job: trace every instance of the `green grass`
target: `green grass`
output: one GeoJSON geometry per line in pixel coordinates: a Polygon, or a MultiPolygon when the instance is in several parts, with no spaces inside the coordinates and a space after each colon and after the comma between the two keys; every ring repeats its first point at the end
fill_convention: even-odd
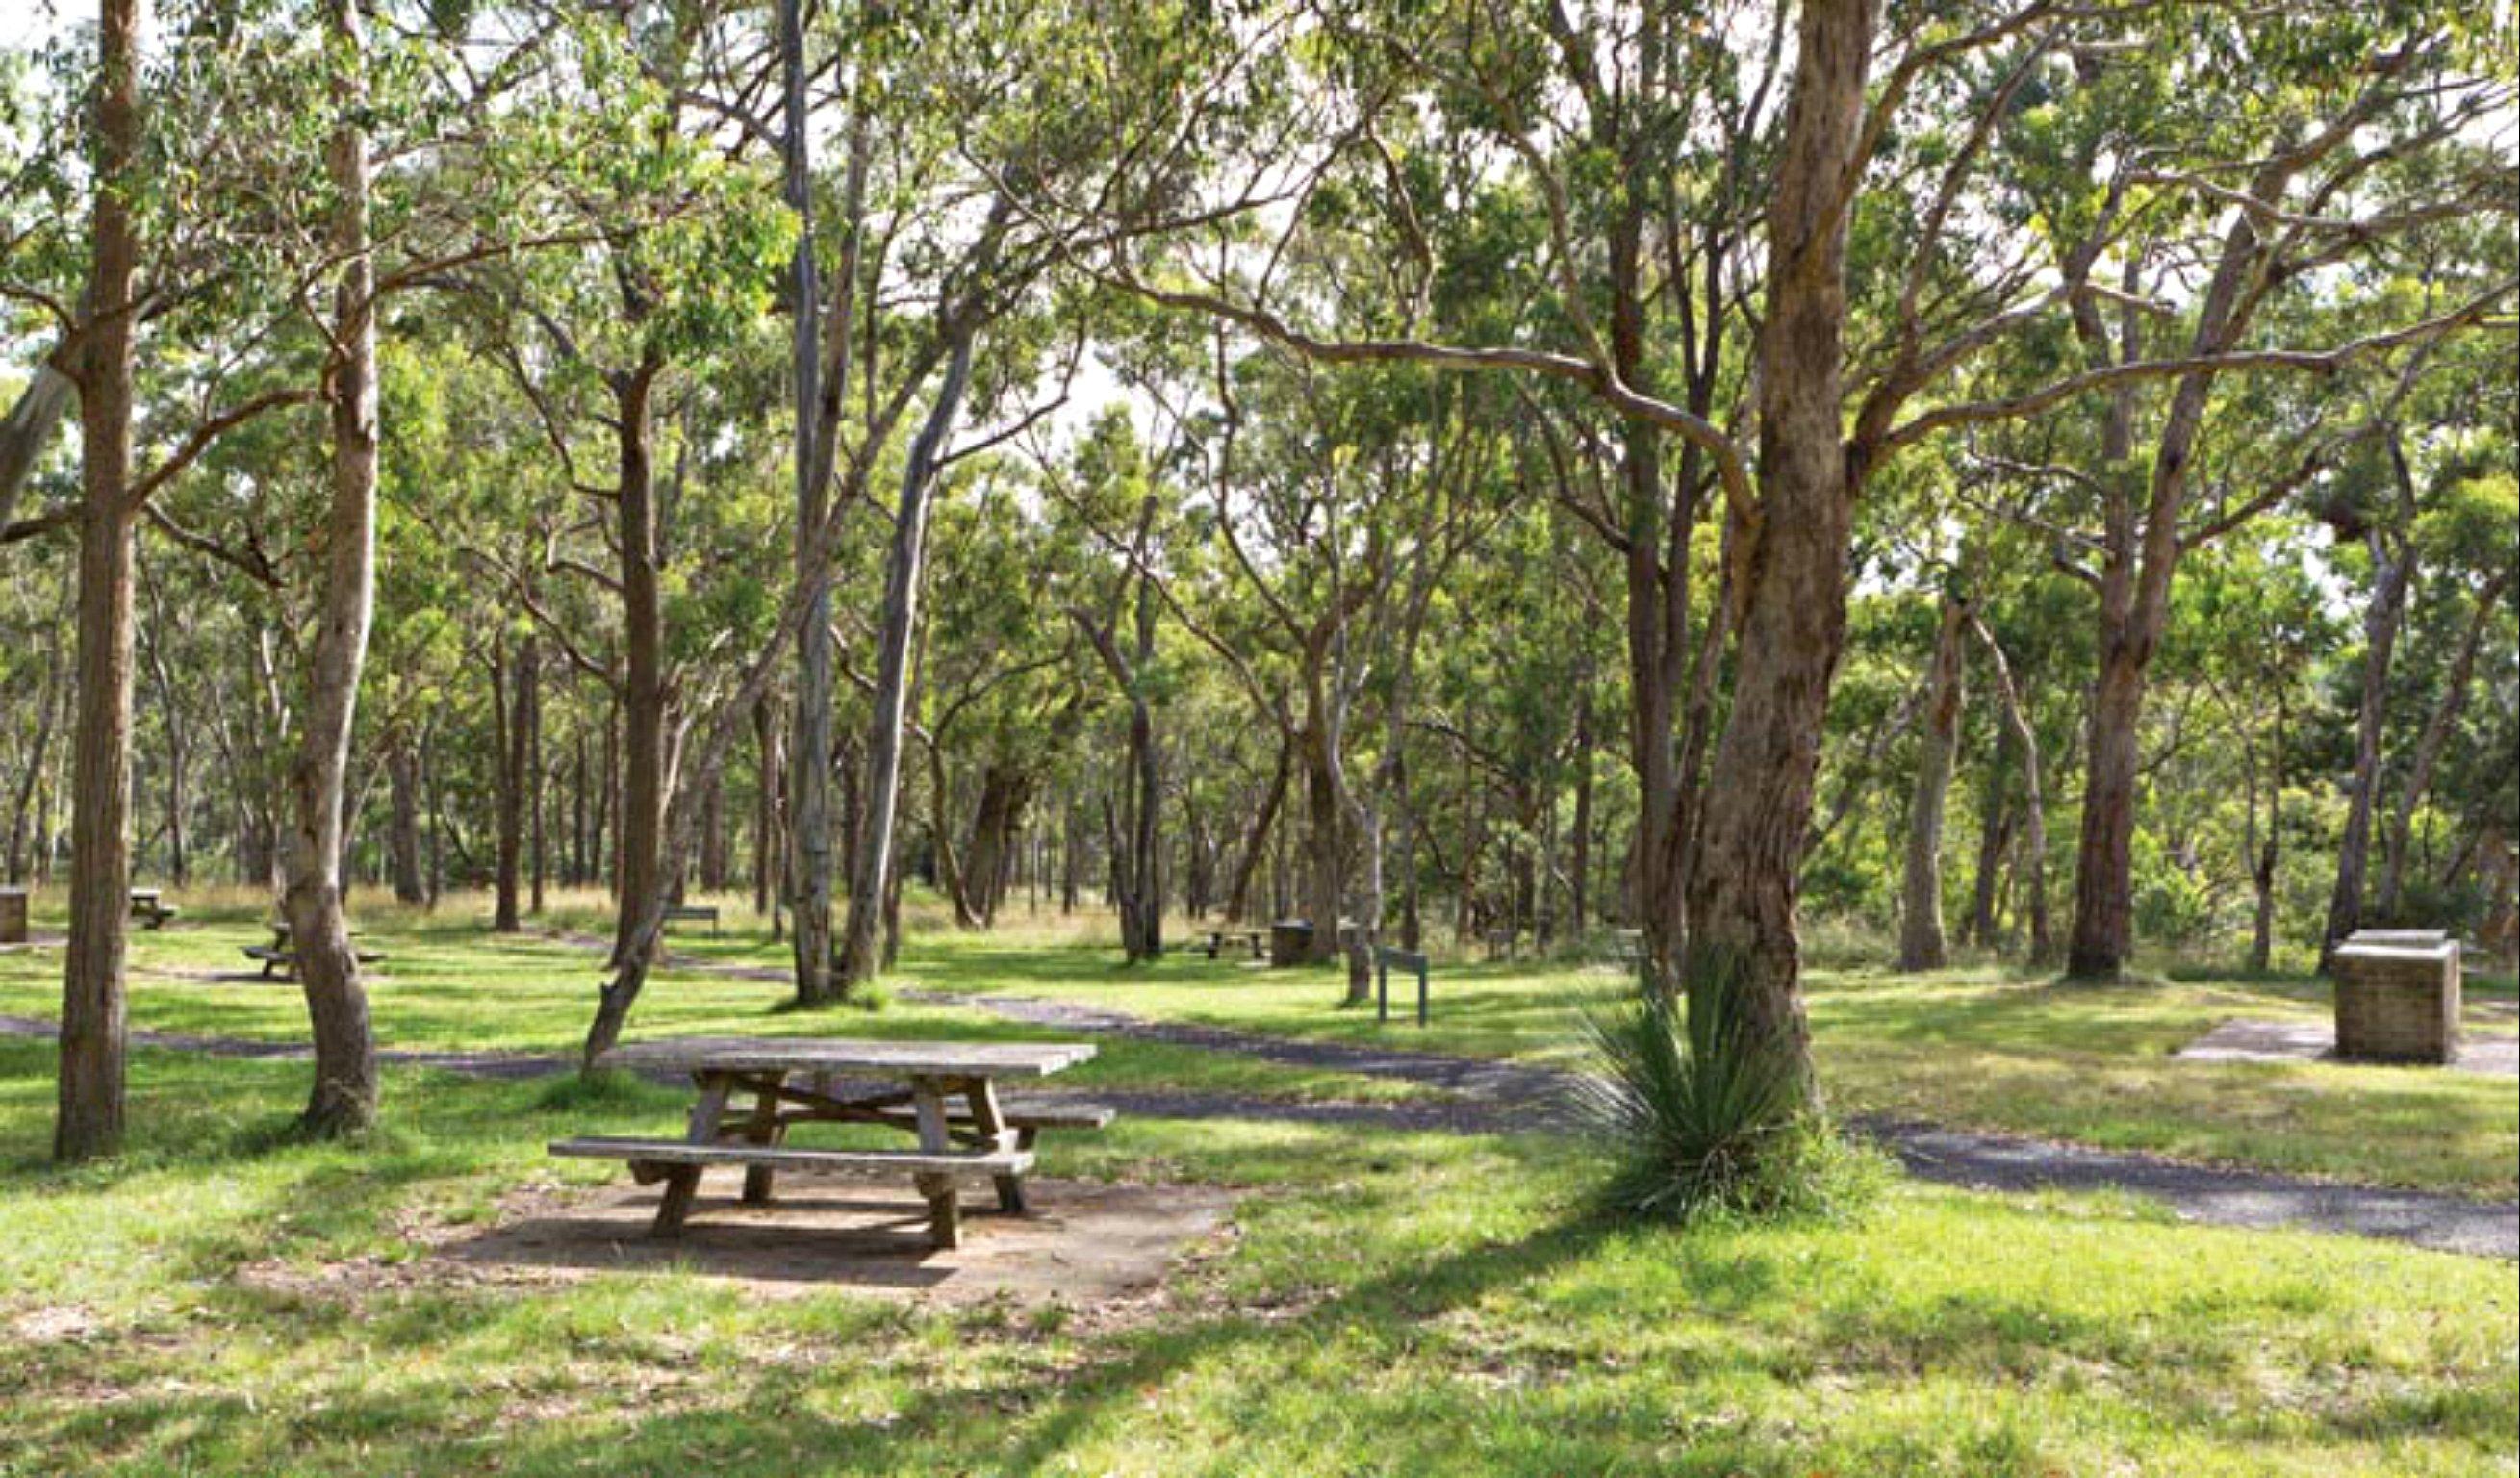
{"type": "MultiPolygon", "coordinates": [[[[1901,1183],[1860,1222],[1670,1231],[1594,1218],[1597,1170],[1549,1138],[1407,1136],[1281,1123],[1123,1119],[1106,1133],[1046,1141],[1046,1173],[1231,1185],[1245,1190],[1230,1232],[1176,1271],[1161,1300],[1115,1315],[941,1310],[827,1291],[767,1300],[684,1273],[614,1274],[562,1284],[449,1270],[418,1246],[487,1222],[515,1189],[617,1183],[617,1167],[548,1159],[543,1143],[569,1133],[671,1131],[685,1095],[630,1081],[498,1083],[390,1068],[384,1128],[361,1145],[296,1145],[281,1132],[304,1092],[303,1064],[134,1052],[129,1154],[102,1167],[50,1169],[53,1048],[0,1038],[0,1474],[1362,1473],[2509,1474],[2520,1459],[2515,1269],[2362,1239],[2190,1228],[2129,1196],[1985,1196],[1901,1183]]],[[[1814,1018],[1837,1097],[2100,1140],[2171,1140],[2198,1154],[2295,1155],[2319,1121],[2364,1129],[2312,1168],[2392,1167],[2412,1154],[2428,1114],[2466,1144],[2407,1176],[2482,1188],[2484,1145],[2512,1137],[2510,1085],[2477,1080],[2477,1117],[2453,1075],[2194,1067],[2162,1056],[2199,1019],[2316,1010],[2299,983],[2204,981],[2083,992],[1980,970],[1910,983],[1844,971],[1818,982],[1814,1018]],[[2308,1082],[2337,1117],[2253,1125],[2229,1099],[2274,1102],[2308,1082]]],[[[433,921],[361,910],[390,960],[376,1009],[387,1045],[568,1050],[592,1002],[592,957],[549,941],[490,941],[459,911],[433,921]]],[[[1184,958],[1126,972],[1084,938],[994,941],[920,939],[902,973],[941,989],[1017,989],[1280,1032],[1417,1043],[1418,1032],[1333,1010],[1334,978],[1267,976],[1184,958]]],[[[781,1013],[779,987],[681,970],[654,984],[634,1028],[1038,1036],[977,1014],[898,1001],[878,1012],[781,1013]]],[[[1440,974],[1435,1046],[1547,1059],[1570,999],[1618,989],[1607,975],[1486,965],[1440,974]]],[[[303,1031],[294,990],[139,975],[132,1013],[142,1025],[289,1040],[303,1031]]],[[[1117,1043],[1091,1069],[1110,1082],[1347,1097],[1372,1082],[1117,1043]]],[[[226,967],[252,933],[248,912],[196,914],[198,926],[137,936],[142,967],[226,967]]],[[[0,955],[0,1011],[52,1012],[59,955],[0,955]]],[[[690,953],[776,961],[778,951],[738,931],[690,953]]]]}
{"type": "Polygon", "coordinates": [[[50,1049],[0,1043],[0,1473],[610,1473],[983,1472],[2373,1473],[2507,1473],[2520,1400],[2508,1332],[2516,1310],[2510,1267],[2347,1239],[2185,1229],[2108,1198],[1992,1198],[1906,1187],[1860,1225],[1668,1232],[1588,1221],[1584,1174],[1544,1140],[1365,1137],[1284,1125],[1129,1122],[1053,1149],[1056,1174],[1174,1176],[1249,1187],[1231,1243],[1177,1275],[1167,1302],[1134,1321],[1063,1320],[992,1309],[944,1314],[831,1293],[765,1301],[679,1274],[614,1275],[564,1286],[471,1281],[414,1261],[411,1229],[479,1220],[510,1187],[602,1174],[544,1160],[541,1142],[569,1131],[671,1122],[679,1096],[633,1085],[592,1095],[395,1070],[393,1127],[359,1148],[277,1144],[301,1069],[146,1051],[134,1054],[136,1146],[120,1164],[62,1174],[41,1168],[50,1049]]]}
{"type": "MultiPolygon", "coordinates": [[[[2304,1063],[2219,1063],[2179,1060],[2171,1053],[2223,1021],[2237,1018],[2326,1020],[2326,986],[2304,976],[2155,978],[2099,988],[1981,964],[1912,978],[1862,965],[1813,971],[1806,980],[1816,1052],[1831,1101],[1845,1112],[1890,1114],[2286,1172],[2506,1199],[2520,1191],[2520,1096],[2510,1079],[2414,1068],[2304,1063]]],[[[1270,1034],[1568,1065],[1577,1058],[1576,1008],[1624,997],[1627,978],[1607,966],[1545,963],[1438,965],[1430,1027],[1337,1008],[1343,978],[1336,970],[1259,971],[1184,953],[1122,971],[1093,947],[1013,939],[945,937],[922,943],[914,966],[982,987],[1270,1034]]],[[[2514,999],[2508,976],[2470,975],[2466,1030],[2510,1036],[2514,1020],[2488,1005],[2514,999]]]]}

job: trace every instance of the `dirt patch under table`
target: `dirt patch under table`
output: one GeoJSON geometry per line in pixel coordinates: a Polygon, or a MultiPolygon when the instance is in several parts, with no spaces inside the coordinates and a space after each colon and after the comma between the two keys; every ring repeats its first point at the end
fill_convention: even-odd
{"type": "Polygon", "coordinates": [[[753,1207],[741,1202],[742,1170],[723,1167],[705,1172],[691,1218],[678,1237],[660,1240],[650,1232],[658,1190],[622,1184],[588,1193],[544,1191],[511,1203],[497,1227],[437,1246],[435,1256],[481,1270],[533,1271],[561,1277],[638,1270],[670,1270],[733,1282],[769,1295],[797,1295],[835,1290],[956,1305],[996,1302],[1088,1310],[1142,1294],[1161,1283],[1177,1259],[1223,1228],[1237,1196],[1219,1187],[1029,1179],[1027,1214],[998,1214],[985,1192],[967,1196],[962,1246],[946,1251],[929,1246],[925,1206],[907,1188],[856,1181],[785,1176],[773,1204],[753,1207]]]}

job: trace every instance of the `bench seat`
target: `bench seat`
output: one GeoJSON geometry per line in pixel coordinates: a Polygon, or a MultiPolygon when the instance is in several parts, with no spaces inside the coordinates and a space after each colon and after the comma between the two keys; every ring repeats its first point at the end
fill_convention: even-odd
{"type": "Polygon", "coordinates": [[[1018,1148],[1029,1151],[1042,1129],[1102,1130],[1116,1118],[1116,1110],[1105,1104],[1055,1099],[1009,1099],[1000,1104],[1000,1118],[1006,1126],[1016,1131],[1018,1148]]]}
{"type": "Polygon", "coordinates": [[[701,1170],[710,1165],[740,1165],[747,1169],[746,1200],[767,1199],[768,1182],[763,1178],[756,1195],[755,1179],[781,1170],[861,1174],[908,1172],[928,1205],[930,1241],[937,1249],[960,1246],[960,1205],[956,1182],[967,1177],[994,1179],[1010,1210],[1020,1209],[1020,1177],[1032,1168],[1035,1156],[1027,1148],[954,1152],[802,1149],[756,1143],[611,1137],[585,1137],[550,1142],[548,1151],[556,1156],[622,1159],[641,1184],[663,1179],[666,1187],[654,1225],[655,1235],[677,1236],[694,1202],[701,1170]]]}
{"type": "MultiPolygon", "coordinates": [[[[248,945],[241,948],[244,955],[262,963],[264,977],[270,977],[282,970],[293,970],[295,963],[293,951],[275,945],[248,945]]],[[[354,959],[361,966],[382,963],[386,957],[382,951],[353,950],[354,959]]]]}
{"type": "Polygon", "coordinates": [[[548,1150],[555,1156],[619,1159],[635,1163],[681,1166],[738,1165],[789,1171],[902,1172],[923,1175],[990,1177],[1020,1174],[1031,1170],[1035,1156],[1028,1150],[950,1152],[795,1148],[737,1142],[695,1143],[684,1140],[620,1137],[583,1137],[551,1142],[548,1150]]]}

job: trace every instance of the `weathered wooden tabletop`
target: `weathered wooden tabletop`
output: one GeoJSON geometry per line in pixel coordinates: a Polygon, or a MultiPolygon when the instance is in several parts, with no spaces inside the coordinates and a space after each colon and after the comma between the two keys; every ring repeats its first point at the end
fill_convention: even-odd
{"type": "Polygon", "coordinates": [[[1089,1043],[973,1043],[808,1038],[697,1037],[664,1039],[622,1045],[599,1056],[597,1066],[713,1073],[740,1072],[868,1073],[901,1077],[967,1078],[1044,1077],[1092,1058],[1098,1050],[1089,1043]]]}

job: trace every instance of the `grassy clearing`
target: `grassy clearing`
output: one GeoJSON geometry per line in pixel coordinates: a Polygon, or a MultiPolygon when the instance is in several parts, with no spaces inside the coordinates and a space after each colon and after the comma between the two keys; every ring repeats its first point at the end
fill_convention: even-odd
{"type": "MultiPolygon", "coordinates": [[[[1989,963],[1906,978],[1843,956],[1810,977],[1810,1010],[1824,1078],[1839,1107],[2310,1175],[2506,1199],[2520,1193],[2520,1098],[2507,1079],[2402,1068],[2179,1061],[2171,1053],[2220,1022],[2237,1017],[2324,1019],[2325,986],[2305,976],[2243,978],[2197,973],[2110,987],[2077,986],[1989,963]]],[[[930,904],[913,904],[906,957],[882,1010],[836,1015],[784,1012],[785,986],[688,968],[660,971],[638,1007],[633,1036],[699,1030],[1039,1039],[1059,1033],[903,999],[900,987],[1042,996],[1270,1034],[1552,1063],[1573,1061],[1575,1006],[1619,998],[1626,978],[1610,966],[1527,962],[1439,964],[1430,1028],[1336,1008],[1343,986],[1334,971],[1271,971],[1178,951],[1151,965],[1119,966],[1106,918],[1014,920],[992,936],[957,934],[930,904]]],[[[369,895],[358,904],[359,924],[390,956],[373,992],[381,1039],[390,1047],[573,1053],[592,1008],[600,957],[544,935],[490,936],[481,900],[461,898],[427,916],[369,895]]],[[[184,922],[133,935],[132,1021],[141,1027],[294,1041],[304,1035],[302,1005],[292,986],[198,978],[249,970],[240,946],[263,942],[267,908],[249,897],[184,894],[184,922]]],[[[1401,1082],[1116,1040],[1069,1081],[1079,1086],[1178,1087],[1313,1099],[1392,1099],[1424,1094],[1401,1082]]],[[[691,962],[785,968],[788,947],[770,941],[741,898],[725,897],[726,932],[677,931],[671,950],[691,962]]],[[[0,953],[0,1011],[49,1016],[58,1006],[58,954],[0,953]]],[[[2474,972],[2467,982],[2471,1032],[2510,1034],[2511,979],[2474,972]]],[[[600,894],[562,895],[542,927],[559,935],[601,935],[608,924],[600,894]]],[[[59,898],[38,898],[37,925],[58,927],[59,898]]]]}
{"type": "MultiPolygon", "coordinates": [[[[1875,967],[1847,964],[1809,975],[1809,1008],[1822,1075],[1838,1107],[2305,1174],[2506,1199],[2520,1192],[2520,1096],[2509,1079],[2419,1069],[2306,1063],[2207,1063],[2175,1059],[2177,1049],[2229,1018],[2326,1020],[2326,986],[2307,976],[2157,978],[2096,988],[1987,964],[1906,978],[1875,967]]],[[[1125,971],[1090,945],[947,936],[922,942],[913,968],[985,988],[1076,1000],[1148,1014],[1268,1033],[1552,1063],[1574,1060],[1574,1008],[1623,997],[1627,978],[1611,967],[1579,964],[1484,963],[1438,967],[1429,1028],[1335,1008],[1343,987],[1335,970],[1261,971],[1182,953],[1125,971]]],[[[2510,978],[2478,973],[2467,979],[2469,1032],[2511,1035],[2510,978]]]]}
{"type": "Polygon", "coordinates": [[[760,1474],[893,1472],[1841,1473],[2479,1474],[2510,1471],[2520,1407],[2511,1268],[2350,1239],[2191,1230],[2112,1198],[1996,1198],[1903,1187],[1860,1226],[1670,1232],[1591,1220],[1584,1172],[1548,1141],[1355,1135],[1287,1125],[1131,1122],[1052,1147],[1052,1173],[1182,1178],[1252,1187],[1233,1235],[1179,1275],[1162,1304],[1121,1320],[986,1309],[947,1315],[833,1293],[763,1301],[686,1275],[612,1275],[562,1287],[483,1282],[413,1257],[413,1230],[476,1223],[515,1186],[596,1179],[602,1168],[549,1163],[539,1145],[556,1134],[673,1123],[681,1096],[629,1084],[590,1091],[392,1072],[393,1126],[362,1148],[286,1146],[273,1139],[302,1087],[292,1065],[136,1053],[133,1154],[115,1165],[61,1175],[39,1166],[50,1105],[48,1046],[0,1042],[0,1473],[760,1474]]]}

